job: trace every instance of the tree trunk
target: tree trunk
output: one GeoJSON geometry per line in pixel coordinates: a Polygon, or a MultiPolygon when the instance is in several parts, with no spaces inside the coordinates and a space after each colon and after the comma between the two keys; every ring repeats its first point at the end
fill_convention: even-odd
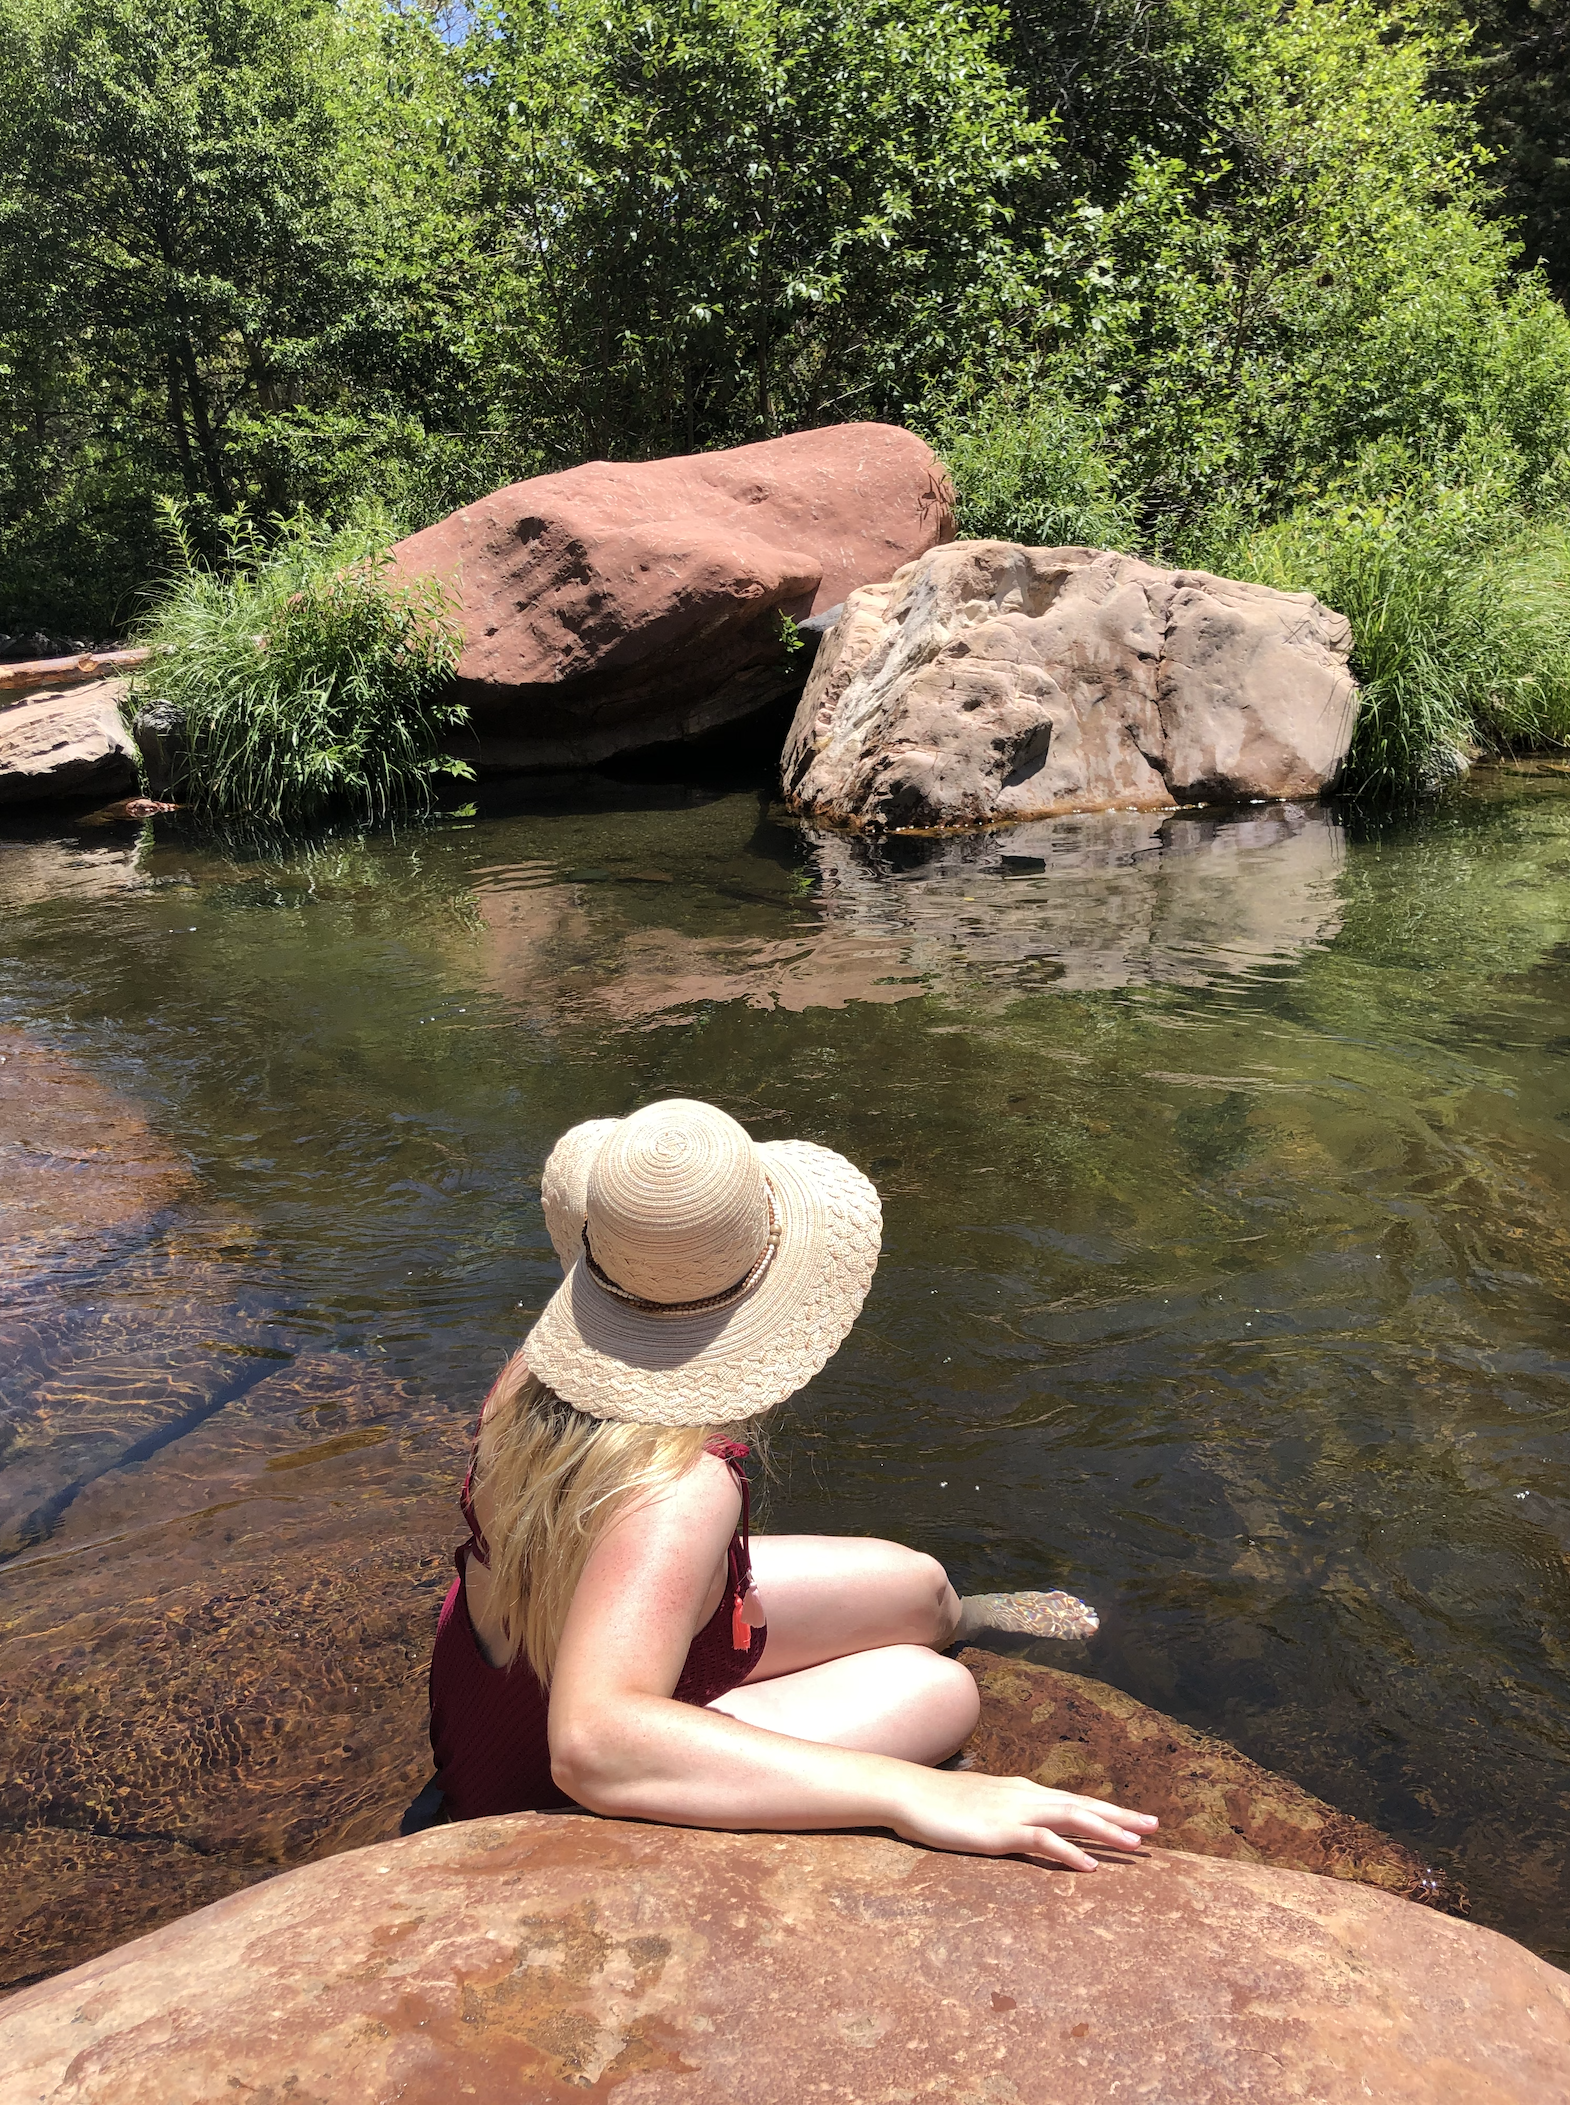
{"type": "Polygon", "coordinates": [[[195,496],[199,481],[198,470],[193,456],[182,395],[179,366],[172,348],[166,354],[166,372],[170,421],[188,495],[195,496]]]}
{"type": "Polygon", "coordinates": [[[222,450],[213,431],[192,345],[188,336],[182,335],[177,340],[177,350],[195,428],[197,441],[213,498],[220,511],[230,511],[233,502],[223,470],[222,450]]]}

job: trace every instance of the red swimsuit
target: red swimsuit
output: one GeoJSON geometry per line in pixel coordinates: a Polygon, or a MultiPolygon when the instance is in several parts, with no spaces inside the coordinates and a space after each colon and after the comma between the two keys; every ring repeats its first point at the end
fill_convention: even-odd
{"type": "MultiPolygon", "coordinates": [[[[521,1651],[510,1667],[493,1667],[480,1650],[467,1609],[463,1574],[470,1554],[488,1564],[488,1549],[472,1509],[472,1464],[460,1500],[471,1537],[455,1551],[456,1576],[441,1611],[430,1670],[430,1735],[445,1815],[458,1820],[519,1811],[560,1809],[572,1804],[552,1780],[547,1735],[547,1694],[521,1651]]],[[[740,1610],[751,1585],[748,1481],[742,1466],[746,1445],[718,1442],[708,1450],[727,1462],[741,1494],[741,1521],[729,1547],[727,1585],[714,1614],[692,1640],[673,1699],[702,1707],[743,1682],[763,1653],[767,1629],[748,1629],[740,1610]]]]}

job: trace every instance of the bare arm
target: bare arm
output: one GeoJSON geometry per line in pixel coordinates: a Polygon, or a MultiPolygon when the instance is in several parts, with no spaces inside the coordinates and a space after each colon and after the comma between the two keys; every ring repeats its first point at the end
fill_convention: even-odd
{"type": "Polygon", "coordinates": [[[715,1828],[791,1830],[877,1825],[931,1846],[990,1855],[1029,1851],[1085,1870],[1096,1861],[1062,1837],[1065,1832],[1121,1849],[1136,1848],[1154,1819],[1018,1780],[933,1770],[896,1759],[793,1739],[671,1698],[692,1638],[714,1605],[716,1580],[738,1514],[738,1497],[722,1462],[708,1456],[670,1491],[621,1515],[595,1546],[573,1597],[550,1694],[550,1744],[555,1780],[579,1803],[604,1814],[715,1828]]]}

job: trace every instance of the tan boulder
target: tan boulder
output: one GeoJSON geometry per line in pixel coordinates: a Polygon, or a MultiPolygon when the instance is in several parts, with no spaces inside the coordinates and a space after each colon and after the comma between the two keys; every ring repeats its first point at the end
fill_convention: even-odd
{"type": "Polygon", "coordinates": [[[981,1723],[966,1750],[966,1766],[988,1774],[1028,1776],[1039,1783],[1155,1813],[1162,1824],[1155,1841],[1166,1849],[1296,1869],[1377,1886],[1424,1905],[1459,1914],[1466,1912],[1466,1897],[1450,1875],[1370,1825],[1338,1811],[1288,1779],[1263,1768],[1226,1742],[1188,1727],[1103,1682],[971,1648],[962,1655],[982,1693],[981,1723]]]}
{"type": "Polygon", "coordinates": [[[808,817],[854,828],[937,830],[1089,811],[1315,796],[1333,781],[1348,752],[1358,692],[1347,669],[1348,622],[1313,599],[1200,572],[1160,570],[1133,557],[1080,548],[1030,549],[1009,542],[957,542],[923,554],[886,583],[857,590],[821,647],[787,739],[782,773],[788,799],[808,817]]]}
{"type": "Polygon", "coordinates": [[[122,677],[107,677],[72,686],[40,683],[0,697],[0,805],[84,797],[106,798],[125,794],[137,788],[138,774],[135,745],[118,712],[128,682],[122,677]]]}
{"type": "Polygon", "coordinates": [[[636,747],[692,736],[753,712],[799,688],[806,661],[782,643],[783,618],[802,623],[840,603],[852,588],[889,575],[954,530],[948,485],[931,450],[911,432],[862,422],[721,451],[646,462],[596,462],[509,486],[396,545],[396,565],[409,577],[436,576],[459,596],[464,639],[456,697],[469,708],[475,742],[468,754],[486,771],[588,765],[636,747]]]}
{"type": "Polygon", "coordinates": [[[997,2105],[1098,2105],[1125,2094],[1171,2105],[1366,2105],[1539,2105],[1570,2090],[1570,1980],[1506,1939],[1362,1886],[1161,1851],[1076,1876],[1030,1863],[941,1855],[875,1836],[726,1834],[563,1816],[519,1816],[447,1828],[330,1859],[256,1886],[0,2005],[0,2105],[189,2105],[230,2096],[294,2105],[615,2100],[618,2105],[794,2105],[945,2098],[997,2105]]]}

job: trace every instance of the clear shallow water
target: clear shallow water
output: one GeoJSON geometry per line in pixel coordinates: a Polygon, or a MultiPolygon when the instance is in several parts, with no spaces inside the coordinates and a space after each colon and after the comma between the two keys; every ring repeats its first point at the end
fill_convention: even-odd
{"type": "MultiPolygon", "coordinates": [[[[712,1097],[764,1137],[812,1137],[852,1155],[885,1194],[886,1252],[862,1321],[834,1363],[773,1425],[772,1526],[887,1532],[935,1551],[966,1590],[1065,1584],[1104,1610],[1094,1669],[1452,1865],[1472,1889],[1476,1915],[1570,1964],[1570,780],[1549,772],[1476,780],[1424,818],[1353,825],[1319,809],[1064,821],[964,842],[867,849],[782,824],[761,793],[608,788],[568,810],[511,809],[260,861],[161,836],[132,848],[73,835],[0,841],[0,1023],[27,1030],[132,1097],[194,1175],[153,1221],[13,1261],[0,1416],[0,1551],[24,1577],[157,1457],[174,1517],[182,1447],[214,1438],[280,1370],[327,1351],[367,1362],[420,1417],[463,1421],[556,1275],[536,1200],[540,1162],[564,1125],[672,1092],[712,1097]]],[[[346,1436],[340,1486],[398,1430],[381,1418],[346,1436]]],[[[331,1399],[298,1414],[301,1444],[332,1437],[331,1399]]],[[[380,1507],[369,1494],[342,1526],[373,1531],[380,1507]]]]}

